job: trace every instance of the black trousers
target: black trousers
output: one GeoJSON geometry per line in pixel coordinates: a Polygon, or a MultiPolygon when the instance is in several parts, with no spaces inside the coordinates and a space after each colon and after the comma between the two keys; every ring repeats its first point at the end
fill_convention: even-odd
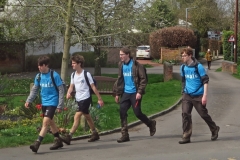
{"type": "Polygon", "coordinates": [[[141,108],[141,103],[142,99],[138,100],[136,100],[136,93],[124,93],[121,98],[120,103],[120,117],[121,121],[125,120],[125,118],[126,120],[128,115],[127,112],[131,106],[132,106],[134,113],[139,120],[140,120],[148,126],[149,126],[151,122],[149,118],[144,114],[142,113],[141,108]]]}
{"type": "Polygon", "coordinates": [[[217,128],[216,124],[215,123],[212,119],[208,113],[206,106],[202,105],[202,95],[198,96],[191,96],[187,94],[183,94],[182,105],[182,124],[183,134],[183,138],[187,138],[191,137],[192,131],[192,119],[191,114],[193,107],[194,106],[196,110],[201,117],[207,124],[212,132],[216,130],[217,128]]]}
{"type": "Polygon", "coordinates": [[[211,67],[211,61],[207,61],[208,67],[209,70],[211,67]]]}

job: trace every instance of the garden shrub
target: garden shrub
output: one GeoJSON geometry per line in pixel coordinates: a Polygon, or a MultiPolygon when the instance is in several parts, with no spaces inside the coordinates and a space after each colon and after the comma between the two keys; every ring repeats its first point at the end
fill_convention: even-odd
{"type": "Polygon", "coordinates": [[[222,34],[223,40],[223,50],[224,60],[232,61],[230,60],[232,60],[231,51],[231,47],[232,47],[230,42],[228,42],[229,37],[235,33],[232,31],[223,31],[223,36],[222,34]]]}
{"type": "Polygon", "coordinates": [[[11,121],[10,119],[8,120],[0,120],[0,130],[13,128],[19,123],[16,121],[11,121]]]}
{"type": "MultiPolygon", "coordinates": [[[[63,53],[62,52],[58,53],[44,54],[47,56],[49,56],[50,60],[50,62],[49,67],[53,69],[56,69],[61,68],[62,60],[63,53]]],[[[44,55],[28,55],[30,56],[26,56],[26,64],[25,68],[27,68],[24,70],[29,71],[38,71],[38,69],[37,62],[39,57],[44,55]]]]}
{"type": "MultiPolygon", "coordinates": [[[[95,65],[95,60],[97,57],[97,55],[93,52],[76,52],[72,54],[73,56],[76,55],[81,55],[83,56],[85,61],[84,63],[84,67],[94,67],[95,65]]],[[[101,67],[105,67],[107,62],[107,57],[106,52],[102,51],[100,57],[100,65],[101,67]]]]}
{"type": "Polygon", "coordinates": [[[193,48],[196,48],[197,42],[197,38],[194,34],[194,31],[190,29],[188,29],[181,27],[168,27],[158,30],[155,31],[151,33],[149,39],[150,43],[151,55],[153,58],[158,59],[160,58],[160,49],[161,47],[176,48],[183,46],[189,46],[193,48]]]}

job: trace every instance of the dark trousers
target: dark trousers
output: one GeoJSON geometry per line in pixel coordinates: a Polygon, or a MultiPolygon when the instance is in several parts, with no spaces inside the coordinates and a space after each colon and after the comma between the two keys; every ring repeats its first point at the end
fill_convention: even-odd
{"type": "Polygon", "coordinates": [[[132,106],[134,113],[138,119],[139,119],[148,126],[149,126],[151,122],[147,116],[146,115],[142,113],[141,108],[141,103],[142,99],[141,99],[137,101],[136,100],[136,93],[128,94],[130,93],[124,93],[121,98],[120,103],[120,117],[121,121],[122,121],[126,120],[128,115],[127,114],[128,109],[132,106]]]}
{"type": "Polygon", "coordinates": [[[211,61],[207,61],[208,67],[209,70],[211,67],[211,61]]]}
{"type": "Polygon", "coordinates": [[[190,138],[192,133],[192,121],[191,114],[193,107],[194,105],[194,107],[200,116],[202,117],[209,127],[211,131],[212,132],[216,130],[217,128],[216,124],[215,123],[210,116],[206,107],[202,105],[202,95],[200,96],[191,96],[187,94],[183,94],[182,105],[182,124],[183,134],[183,138],[190,138]]]}

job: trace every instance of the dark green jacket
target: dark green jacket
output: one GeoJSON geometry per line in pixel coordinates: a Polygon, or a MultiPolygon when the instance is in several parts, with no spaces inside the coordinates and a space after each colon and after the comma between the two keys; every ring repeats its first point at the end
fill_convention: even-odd
{"type": "MultiPolygon", "coordinates": [[[[132,59],[133,61],[132,72],[132,76],[134,79],[134,81],[137,92],[138,93],[142,95],[145,93],[145,89],[147,84],[147,79],[143,65],[142,65],[134,59],[132,59]]],[[[120,96],[121,95],[124,93],[124,80],[123,73],[122,69],[123,65],[124,62],[119,62],[118,67],[119,65],[118,77],[117,81],[116,81],[114,89],[116,93],[116,95],[120,96]]]]}

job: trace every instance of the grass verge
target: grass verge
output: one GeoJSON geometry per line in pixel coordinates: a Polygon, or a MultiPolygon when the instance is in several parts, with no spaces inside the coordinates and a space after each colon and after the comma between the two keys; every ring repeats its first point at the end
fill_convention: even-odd
{"type": "MultiPolygon", "coordinates": [[[[148,77],[149,83],[146,89],[146,93],[143,97],[142,106],[142,112],[148,116],[157,113],[166,109],[173,105],[181,96],[181,85],[180,81],[174,80],[169,81],[163,83],[163,75],[149,74],[148,77]]],[[[35,126],[30,126],[20,125],[12,129],[4,129],[0,130],[0,148],[12,147],[24,145],[28,145],[32,143],[37,139],[38,133],[35,126]]],[[[119,104],[114,103],[114,97],[106,95],[102,95],[103,101],[104,99],[105,106],[98,110],[100,113],[106,115],[106,120],[101,126],[100,132],[101,131],[109,130],[120,127],[119,108],[119,104]]],[[[128,114],[128,124],[137,120],[134,114],[132,109],[129,109],[128,114]]],[[[26,97],[18,97],[16,96],[13,101],[13,105],[21,105],[25,103],[21,101],[26,97]]],[[[53,139],[52,134],[47,134],[42,143],[52,143],[53,139]]],[[[83,132],[81,126],[79,128],[74,136],[79,136],[87,133],[83,132]]],[[[93,102],[95,102],[94,108],[96,106],[97,98],[96,96],[93,96],[93,102]]],[[[111,77],[117,77],[116,73],[111,75],[104,75],[111,77]]]]}

